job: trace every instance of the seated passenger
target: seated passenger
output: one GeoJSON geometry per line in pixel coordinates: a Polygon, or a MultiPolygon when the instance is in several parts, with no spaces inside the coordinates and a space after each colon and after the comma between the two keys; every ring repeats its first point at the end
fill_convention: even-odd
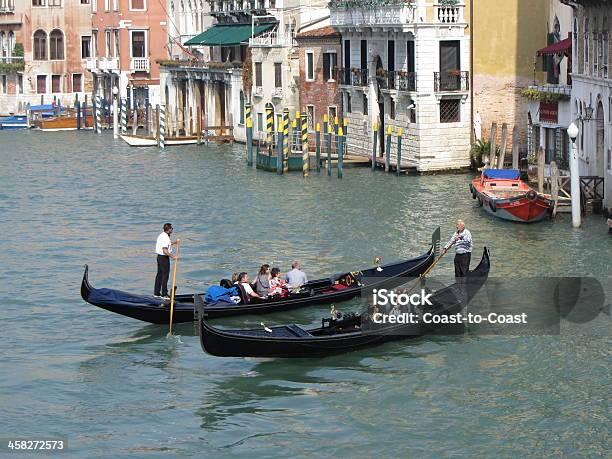
{"type": "Polygon", "coordinates": [[[269,282],[270,286],[268,293],[271,296],[275,295],[288,296],[287,282],[280,278],[280,269],[275,267],[271,271],[271,278],[269,282]]]}
{"type": "Polygon", "coordinates": [[[254,286],[257,292],[257,294],[263,297],[267,296],[270,286],[270,267],[267,263],[261,266],[258,274],[255,281],[254,286]]]}
{"type": "Polygon", "coordinates": [[[255,292],[254,292],[249,282],[248,278],[248,274],[245,272],[241,272],[238,276],[238,280],[234,283],[236,284],[240,284],[244,289],[247,295],[251,298],[260,298],[262,297],[255,292]]]}
{"type": "Polygon", "coordinates": [[[290,287],[299,287],[308,282],[306,274],[300,269],[300,265],[298,261],[293,261],[291,267],[292,265],[292,270],[285,274],[285,279],[288,283],[290,287]]]}

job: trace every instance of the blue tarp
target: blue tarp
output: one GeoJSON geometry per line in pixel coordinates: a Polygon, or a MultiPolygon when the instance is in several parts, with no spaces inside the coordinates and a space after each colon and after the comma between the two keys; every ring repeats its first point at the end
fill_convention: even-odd
{"type": "Polygon", "coordinates": [[[214,285],[209,287],[207,291],[204,296],[204,300],[208,303],[212,303],[221,301],[230,303],[234,304],[230,297],[239,295],[237,288],[235,287],[228,289],[218,285],[214,285]]]}
{"type": "Polygon", "coordinates": [[[129,294],[131,293],[105,288],[100,289],[93,289],[90,294],[88,300],[93,303],[108,303],[112,304],[117,303],[133,303],[152,306],[158,306],[162,304],[164,300],[150,296],[129,294]]]}
{"type": "Polygon", "coordinates": [[[483,177],[487,179],[500,179],[515,180],[520,178],[520,171],[511,169],[486,169],[483,173],[483,177]]]}

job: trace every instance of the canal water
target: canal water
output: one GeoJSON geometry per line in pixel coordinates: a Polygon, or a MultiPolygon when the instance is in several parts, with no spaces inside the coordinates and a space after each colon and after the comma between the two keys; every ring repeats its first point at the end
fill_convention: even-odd
{"type": "MultiPolygon", "coordinates": [[[[487,245],[492,253],[492,277],[595,275],[609,288],[612,242],[600,217],[589,217],[580,230],[572,230],[568,217],[531,226],[506,223],[488,217],[469,196],[467,174],[396,178],[364,168],[346,169],[343,180],[314,173],[306,180],[299,173],[284,176],[246,169],[243,145],[171,147],[165,151],[131,148],[107,134],[75,133],[0,132],[1,170],[0,210],[3,220],[0,323],[3,337],[0,386],[0,438],[67,438],[70,457],[89,457],[158,455],[212,457],[323,457],[332,455],[365,457],[514,456],[606,456],[610,449],[610,317],[603,313],[583,326],[567,325],[558,336],[474,336],[440,337],[395,343],[324,359],[291,360],[214,358],[203,353],[191,323],[175,327],[176,338],[166,339],[166,327],[146,324],[95,308],[81,300],[79,290],[84,264],[89,264],[92,284],[152,294],[155,271],[154,243],[163,223],[170,220],[182,242],[178,278],[179,292],[200,291],[236,270],[254,273],[262,262],[285,269],[297,258],[310,276],[370,266],[375,255],[387,262],[425,252],[433,230],[440,225],[445,239],[452,234],[456,217],[462,217],[474,235],[476,255],[487,245]]],[[[330,310],[325,305],[270,316],[223,319],[220,325],[255,326],[293,322],[305,326],[317,324],[330,310]]],[[[453,274],[450,255],[435,269],[440,276],[453,274]]],[[[359,307],[355,302],[338,306],[344,311],[359,307]]]]}

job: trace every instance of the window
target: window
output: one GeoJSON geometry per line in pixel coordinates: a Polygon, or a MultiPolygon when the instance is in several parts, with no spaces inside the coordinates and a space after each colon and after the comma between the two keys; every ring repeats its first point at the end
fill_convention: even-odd
{"type": "Polygon", "coordinates": [[[40,94],[45,94],[46,92],[46,75],[37,75],[37,93],[40,94]]]}
{"type": "Polygon", "coordinates": [[[7,40],[8,56],[12,56],[12,55],[14,51],[15,40],[15,36],[13,31],[9,31],[7,40]]]}
{"type": "Polygon", "coordinates": [[[17,77],[17,82],[16,93],[19,94],[23,94],[23,76],[22,74],[18,74],[17,77]]]}
{"type": "Polygon", "coordinates": [[[112,50],[111,41],[111,31],[106,29],[105,34],[105,56],[110,58],[111,54],[111,48],[112,50]]]}
{"type": "Polygon", "coordinates": [[[90,0],[80,0],[80,3],[83,4],[90,4],[90,0]]]}
{"type": "Polygon", "coordinates": [[[578,33],[578,19],[575,17],[573,21],[573,30],[572,51],[572,55],[577,57],[578,33]]]}
{"type": "Polygon", "coordinates": [[[315,78],[314,73],[314,54],[312,51],[308,51],[307,53],[306,51],[306,80],[309,81],[314,81],[315,78]]]}
{"type": "Polygon", "coordinates": [[[145,31],[131,31],[131,38],[132,44],[131,48],[132,52],[132,57],[139,58],[143,58],[147,57],[146,54],[146,35],[145,31]]]}
{"type": "Polygon", "coordinates": [[[41,30],[37,30],[34,34],[34,60],[47,60],[47,36],[45,32],[41,30]]]}
{"type": "Polygon", "coordinates": [[[351,55],[350,57],[351,49],[351,41],[349,40],[345,40],[344,43],[344,68],[349,69],[351,66],[351,55]]]}
{"type": "Polygon", "coordinates": [[[48,5],[50,6],[54,6],[61,7],[61,0],[48,0],[48,5]]]}
{"type": "Polygon", "coordinates": [[[91,36],[82,36],[81,39],[81,53],[82,59],[84,59],[92,57],[91,48],[91,36]]]}
{"type": "Polygon", "coordinates": [[[130,0],[130,10],[145,10],[146,8],[146,0],[130,0]]]}
{"type": "Polygon", "coordinates": [[[390,98],[389,102],[390,112],[389,110],[389,115],[390,119],[395,120],[396,116],[396,104],[394,100],[395,99],[390,98]]]}
{"type": "Polygon", "coordinates": [[[261,87],[263,86],[262,79],[262,63],[260,62],[256,62],[255,65],[255,86],[257,87],[261,87]]]}
{"type": "Polygon", "coordinates": [[[334,52],[324,52],[323,55],[323,77],[324,81],[334,81],[334,76],[335,70],[337,66],[337,54],[334,52]]]}
{"type": "Polygon", "coordinates": [[[4,94],[8,93],[7,92],[7,76],[5,75],[1,75],[0,78],[0,92],[4,94]]]}
{"type": "Polygon", "coordinates": [[[367,40],[361,40],[361,47],[360,51],[361,55],[360,58],[361,69],[367,69],[367,58],[368,54],[367,49],[367,40]]]}
{"type": "Polygon", "coordinates": [[[109,11],[110,9],[110,0],[104,0],[104,9],[105,11],[109,11]]]}
{"type": "Polygon", "coordinates": [[[116,11],[118,10],[118,0],[113,0],[113,10],[116,11]]]}
{"type": "Polygon", "coordinates": [[[56,29],[51,32],[49,36],[50,46],[50,60],[64,60],[64,42],[63,33],[59,30],[56,29]]]}
{"type": "Polygon", "coordinates": [[[274,63],[274,73],[275,87],[277,88],[281,88],[282,86],[282,63],[274,63]]]}
{"type": "Polygon", "coordinates": [[[91,56],[95,58],[98,54],[98,31],[96,30],[92,30],[92,43],[91,56]]]}
{"type": "Polygon", "coordinates": [[[5,33],[2,31],[0,31],[0,57],[6,57],[7,53],[7,48],[5,45],[5,33]]]}
{"type": "Polygon", "coordinates": [[[52,75],[52,93],[61,93],[61,75],[52,75]]]}
{"type": "Polygon", "coordinates": [[[440,99],[440,123],[451,123],[460,121],[460,109],[461,103],[460,99],[440,99]]]}
{"type": "Polygon", "coordinates": [[[413,41],[407,41],[407,71],[411,73],[415,73],[415,42],[413,41]]]}
{"type": "Polygon", "coordinates": [[[32,0],[32,6],[36,7],[39,6],[44,6],[46,5],[45,0],[32,0]]]}
{"type": "Polygon", "coordinates": [[[589,21],[588,17],[585,17],[584,22],[584,38],[583,42],[584,44],[584,73],[587,74],[589,73],[588,69],[589,63],[589,21]]]}
{"type": "Polygon", "coordinates": [[[263,117],[263,113],[259,112],[257,114],[257,127],[258,131],[262,132],[265,131],[263,117]]]}
{"type": "Polygon", "coordinates": [[[335,121],[337,116],[337,107],[333,106],[329,106],[328,108],[328,112],[329,120],[330,124],[334,123],[335,125],[335,121]]]}
{"type": "Polygon", "coordinates": [[[362,111],[363,115],[368,115],[368,100],[366,95],[364,94],[363,93],[362,102],[362,111]]]}
{"type": "Polygon", "coordinates": [[[388,56],[388,64],[387,69],[390,71],[395,71],[395,41],[393,40],[389,40],[388,43],[388,48],[387,52],[388,56]]]}
{"type": "Polygon", "coordinates": [[[601,60],[601,64],[604,78],[608,77],[609,52],[609,38],[608,21],[607,16],[603,18],[602,30],[601,43],[602,41],[603,52],[601,60]]]}
{"type": "Polygon", "coordinates": [[[315,109],[314,105],[308,105],[307,108],[307,120],[308,130],[311,130],[310,131],[314,130],[315,118],[315,109]]]}
{"type": "Polygon", "coordinates": [[[114,57],[119,57],[120,55],[120,49],[119,34],[119,30],[115,30],[113,31],[114,35],[114,57]]]}
{"type": "Polygon", "coordinates": [[[599,67],[599,58],[601,47],[600,49],[600,44],[598,26],[598,19],[596,16],[594,19],[592,38],[593,36],[593,73],[596,77],[598,75],[599,67]]]}
{"type": "Polygon", "coordinates": [[[91,0],[92,4],[92,12],[97,12],[97,0],[91,0]]]}
{"type": "Polygon", "coordinates": [[[351,94],[347,92],[346,95],[345,112],[347,113],[351,113],[352,111],[352,107],[351,94]]]}
{"type": "Polygon", "coordinates": [[[81,92],[83,91],[82,82],[82,74],[73,74],[72,77],[72,92],[81,92]]]}

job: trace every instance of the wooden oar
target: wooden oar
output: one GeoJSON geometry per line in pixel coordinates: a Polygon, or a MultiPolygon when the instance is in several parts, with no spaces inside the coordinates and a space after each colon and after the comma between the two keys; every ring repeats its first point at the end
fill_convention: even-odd
{"type": "Polygon", "coordinates": [[[172,335],[173,310],[175,294],[176,276],[177,268],[179,259],[179,255],[180,239],[176,241],[177,250],[176,251],[176,256],[174,264],[173,272],[172,285],[171,299],[170,308],[170,314],[169,329],[168,336],[172,335]]]}
{"type": "Polygon", "coordinates": [[[435,266],[442,257],[449,251],[451,247],[447,247],[449,248],[444,249],[440,255],[432,264],[420,277],[423,278],[427,275],[429,274],[429,273],[435,266]]]}

